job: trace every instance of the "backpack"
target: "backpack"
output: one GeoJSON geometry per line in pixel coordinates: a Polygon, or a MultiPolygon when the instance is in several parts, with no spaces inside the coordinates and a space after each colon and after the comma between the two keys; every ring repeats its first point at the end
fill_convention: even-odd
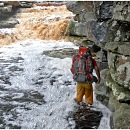
{"type": "Polygon", "coordinates": [[[71,71],[73,74],[73,78],[76,82],[80,82],[83,83],[88,82],[92,83],[93,81],[93,74],[92,76],[94,66],[93,65],[93,61],[89,48],[81,46],[80,48],[79,46],[79,51],[77,55],[73,56],[72,61],[71,71]]]}

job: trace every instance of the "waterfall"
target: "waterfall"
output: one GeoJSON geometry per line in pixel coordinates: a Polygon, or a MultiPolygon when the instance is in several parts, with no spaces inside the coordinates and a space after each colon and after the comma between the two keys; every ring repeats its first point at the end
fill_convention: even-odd
{"type": "Polygon", "coordinates": [[[67,10],[65,5],[57,6],[39,6],[35,5],[35,6],[31,8],[27,8],[21,9],[21,11],[17,13],[15,17],[16,17],[19,22],[19,23],[15,25],[15,32],[12,32],[8,34],[6,33],[0,34],[0,41],[1,45],[0,46],[7,45],[14,42],[24,40],[29,38],[32,39],[51,40],[60,40],[65,38],[66,28],[68,24],[68,21],[73,17],[73,13],[67,10]]]}

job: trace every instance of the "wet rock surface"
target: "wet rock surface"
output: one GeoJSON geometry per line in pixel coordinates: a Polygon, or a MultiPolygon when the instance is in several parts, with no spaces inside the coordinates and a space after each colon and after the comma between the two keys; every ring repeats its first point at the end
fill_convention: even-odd
{"type": "Polygon", "coordinates": [[[61,58],[62,59],[67,57],[71,57],[76,54],[77,50],[72,48],[65,48],[67,49],[62,49],[51,51],[45,51],[44,50],[43,55],[45,55],[56,58],[61,58]]]}
{"type": "Polygon", "coordinates": [[[103,116],[101,112],[99,111],[92,110],[92,108],[86,107],[85,104],[81,104],[83,105],[78,106],[77,111],[72,114],[71,115],[70,117],[75,120],[76,125],[75,128],[76,129],[97,129],[100,123],[100,121],[102,117],[103,116]]]}

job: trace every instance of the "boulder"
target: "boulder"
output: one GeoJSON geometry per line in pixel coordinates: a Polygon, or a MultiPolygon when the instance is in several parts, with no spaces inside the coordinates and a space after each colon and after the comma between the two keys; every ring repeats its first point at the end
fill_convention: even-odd
{"type": "Polygon", "coordinates": [[[85,12],[84,10],[84,12],[79,15],[80,14],[76,14],[76,17],[75,15],[74,20],[79,22],[83,22],[96,21],[95,13],[93,12],[85,12]]]}
{"type": "Polygon", "coordinates": [[[109,94],[110,88],[105,84],[106,78],[107,73],[106,75],[107,72],[108,74],[108,69],[105,69],[101,71],[101,80],[100,84],[95,84],[95,88],[94,91],[96,95],[96,99],[100,101],[105,105],[107,106],[108,105],[109,97],[110,92],[109,94]]]}
{"type": "Polygon", "coordinates": [[[94,10],[94,5],[92,1],[83,1],[85,2],[79,1],[70,1],[72,2],[68,2],[66,3],[67,9],[75,14],[81,14],[83,12],[93,12],[94,10]]]}
{"type": "Polygon", "coordinates": [[[6,6],[0,7],[0,12],[11,12],[12,10],[12,5],[8,5],[6,6]]]}
{"type": "Polygon", "coordinates": [[[5,5],[9,5],[16,6],[20,6],[20,2],[18,1],[2,1],[5,5]]]}
{"type": "Polygon", "coordinates": [[[130,56],[130,43],[128,42],[108,42],[105,46],[106,49],[114,53],[116,53],[126,56],[130,56]]]}
{"type": "Polygon", "coordinates": [[[113,8],[114,6],[113,10],[114,8],[113,13],[114,11],[113,15],[113,19],[119,21],[117,20],[130,22],[130,2],[129,1],[125,1],[121,2],[123,1],[117,1],[119,2],[115,2],[113,8]]]}
{"type": "Polygon", "coordinates": [[[2,3],[4,2],[0,3],[0,7],[4,7],[4,3],[2,3]]]}
{"type": "Polygon", "coordinates": [[[122,129],[129,129],[130,127],[130,118],[129,120],[130,112],[130,105],[129,105],[125,103],[119,103],[119,101],[117,101],[115,96],[111,93],[109,97],[110,97],[109,99],[108,108],[112,111],[111,120],[111,128],[122,129]]]}
{"type": "Polygon", "coordinates": [[[107,20],[112,18],[113,14],[113,1],[104,1],[98,2],[100,1],[96,2],[98,1],[94,2],[95,8],[96,13],[95,11],[96,15],[96,16],[99,21],[102,21],[107,20]]]}
{"type": "Polygon", "coordinates": [[[106,79],[105,83],[106,81],[106,85],[110,87],[114,96],[115,96],[118,101],[122,103],[122,102],[125,103],[129,103],[130,101],[130,91],[126,88],[124,86],[120,85],[113,80],[110,74],[107,73],[106,79]]]}
{"type": "Polygon", "coordinates": [[[32,1],[21,1],[20,3],[21,7],[25,8],[29,8],[32,7],[33,3],[32,1]]]}
{"type": "Polygon", "coordinates": [[[117,83],[124,86],[126,88],[130,90],[130,46],[129,42],[109,42],[111,43],[107,43],[105,47],[108,51],[108,64],[112,79],[117,83]]]}
{"type": "Polygon", "coordinates": [[[128,42],[130,38],[130,32],[129,34],[130,29],[129,31],[130,27],[130,23],[129,22],[125,22],[121,21],[112,20],[109,22],[108,31],[106,37],[107,42],[119,42],[117,41],[124,42],[128,42]]]}
{"type": "Polygon", "coordinates": [[[114,124],[113,122],[114,128],[119,129],[130,129],[130,117],[129,119],[130,115],[130,105],[126,104],[120,104],[119,108],[117,109],[116,110],[113,114],[113,120],[114,124]]]}
{"type": "Polygon", "coordinates": [[[91,27],[92,31],[91,29],[92,33],[96,39],[96,42],[98,43],[95,43],[102,47],[106,44],[103,44],[107,41],[106,37],[107,39],[108,27],[108,23],[103,22],[101,23],[96,21],[92,21],[91,27]],[[97,44],[100,43],[102,44],[97,44]]]}
{"type": "Polygon", "coordinates": [[[91,26],[91,22],[80,23],[76,21],[72,20],[69,22],[68,29],[69,30],[67,30],[69,35],[71,35],[75,36],[75,35],[83,37],[84,36],[88,38],[88,39],[93,41],[96,40],[93,34],[92,35],[91,26]]]}

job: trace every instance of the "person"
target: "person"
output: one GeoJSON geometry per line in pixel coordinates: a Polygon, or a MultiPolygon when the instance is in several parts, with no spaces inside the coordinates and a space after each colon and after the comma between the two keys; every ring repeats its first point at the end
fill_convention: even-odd
{"type": "MultiPolygon", "coordinates": [[[[86,106],[89,106],[93,104],[93,86],[91,82],[84,82],[86,83],[77,82],[76,85],[76,98],[73,99],[79,104],[81,102],[82,102],[84,95],[85,97],[85,102],[86,106]]],[[[97,79],[94,75],[94,79],[97,84],[101,83],[100,82],[100,72],[97,64],[95,60],[95,59],[92,58],[93,68],[95,70],[97,77],[97,79]]],[[[89,50],[89,54],[92,55],[91,52],[91,50],[89,50]]]]}

